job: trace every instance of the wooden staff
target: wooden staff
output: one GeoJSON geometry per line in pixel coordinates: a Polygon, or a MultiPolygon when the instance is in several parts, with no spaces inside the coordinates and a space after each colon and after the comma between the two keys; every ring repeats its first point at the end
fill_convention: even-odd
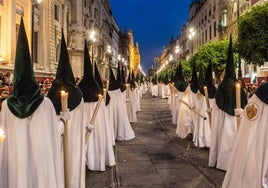
{"type": "MultiPolygon", "coordinates": [[[[236,92],[236,107],[237,109],[241,108],[241,87],[239,83],[238,82],[235,86],[236,92]]],[[[237,130],[239,130],[240,122],[241,118],[240,115],[238,115],[236,116],[237,120],[237,130]]]]}
{"type": "MultiPolygon", "coordinates": [[[[206,99],[207,110],[208,109],[210,109],[210,106],[208,94],[208,89],[205,85],[204,87],[204,92],[206,99]]],[[[211,113],[208,113],[210,128],[211,126],[211,113]]]]}
{"type": "MultiPolygon", "coordinates": [[[[103,97],[102,95],[98,95],[98,100],[97,104],[95,108],[92,116],[90,122],[91,125],[94,125],[95,120],[98,112],[99,110],[100,105],[103,98],[103,97]]],[[[85,144],[87,143],[89,138],[90,132],[89,128],[86,133],[85,140],[85,144]]]]}
{"type": "Polygon", "coordinates": [[[105,103],[106,101],[107,94],[109,87],[109,80],[107,80],[106,85],[106,86],[103,90],[104,98],[103,96],[105,103]]]}
{"type": "Polygon", "coordinates": [[[190,105],[181,99],[179,101],[185,105],[186,106],[197,115],[201,118],[205,120],[206,120],[206,117],[202,115],[194,109],[190,107],[190,105]]]}
{"type": "MultiPolygon", "coordinates": [[[[64,174],[65,188],[69,188],[70,186],[69,182],[70,178],[69,167],[69,153],[68,136],[68,122],[63,120],[64,124],[63,144],[64,154],[64,174]]],[[[61,91],[61,108],[62,112],[66,112],[68,109],[68,93],[64,92],[66,91],[61,91]]]]}

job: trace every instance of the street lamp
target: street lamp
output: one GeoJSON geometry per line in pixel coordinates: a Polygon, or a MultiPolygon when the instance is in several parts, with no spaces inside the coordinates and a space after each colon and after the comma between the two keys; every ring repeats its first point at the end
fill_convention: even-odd
{"type": "Polygon", "coordinates": [[[94,44],[96,41],[96,34],[94,30],[92,30],[91,32],[90,30],[89,37],[89,38],[91,42],[92,54],[91,53],[92,59],[91,57],[92,63],[93,76],[95,76],[95,72],[94,65],[95,67],[94,60],[94,50],[93,46],[94,48],[94,44]]]}
{"type": "Polygon", "coordinates": [[[34,61],[34,46],[33,48],[34,44],[34,39],[33,41],[34,37],[34,16],[35,18],[34,10],[35,6],[40,4],[42,1],[43,0],[32,0],[31,2],[32,8],[31,17],[32,15],[31,25],[32,29],[31,27],[31,52],[32,64],[34,61]]]}
{"type": "Polygon", "coordinates": [[[194,29],[192,28],[189,29],[189,33],[188,37],[191,42],[191,46],[192,50],[190,51],[192,51],[191,54],[193,54],[193,38],[195,37],[196,33],[194,29]]]}

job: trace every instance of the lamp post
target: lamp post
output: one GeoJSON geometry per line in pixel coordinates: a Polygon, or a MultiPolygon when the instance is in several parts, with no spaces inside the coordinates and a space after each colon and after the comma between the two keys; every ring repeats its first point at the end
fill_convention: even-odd
{"type": "Polygon", "coordinates": [[[178,67],[178,54],[180,50],[179,46],[177,44],[175,47],[176,60],[176,64],[178,67]]]}
{"type": "Polygon", "coordinates": [[[32,16],[31,21],[31,54],[32,64],[34,61],[34,46],[33,48],[34,44],[34,40],[33,42],[34,36],[34,16],[35,18],[34,14],[34,10],[35,6],[40,4],[42,1],[43,0],[32,0],[31,3],[32,7],[31,16],[32,16]]]}
{"type": "Polygon", "coordinates": [[[91,32],[90,30],[89,37],[89,38],[91,42],[92,54],[91,53],[92,59],[91,57],[92,62],[92,66],[93,76],[95,76],[95,69],[94,66],[95,66],[94,62],[95,64],[94,59],[94,44],[96,41],[96,34],[94,30],[92,30],[91,32]]]}
{"type": "Polygon", "coordinates": [[[189,29],[189,33],[188,37],[191,42],[191,54],[193,54],[193,38],[195,37],[196,33],[194,29],[192,28],[189,29]]]}

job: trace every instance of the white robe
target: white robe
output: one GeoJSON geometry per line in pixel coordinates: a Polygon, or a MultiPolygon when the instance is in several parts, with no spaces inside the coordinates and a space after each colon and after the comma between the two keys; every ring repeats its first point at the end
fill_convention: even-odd
{"type": "Polygon", "coordinates": [[[135,97],[136,93],[135,95],[135,90],[130,90],[129,96],[129,100],[128,98],[129,101],[126,101],[130,104],[126,104],[130,106],[128,106],[129,112],[129,121],[132,122],[137,122],[136,109],[136,104],[137,102],[135,98],[137,97],[135,97]]]}
{"type": "Polygon", "coordinates": [[[118,90],[108,91],[108,92],[111,98],[110,102],[108,106],[108,110],[111,124],[114,132],[114,134],[113,134],[115,139],[120,141],[123,140],[129,140],[134,138],[135,136],[134,132],[130,124],[127,113],[126,107],[126,103],[124,95],[125,94],[120,91],[120,89],[116,89],[118,90]]]}
{"type": "Polygon", "coordinates": [[[70,120],[68,120],[68,137],[69,153],[70,165],[69,163],[70,181],[69,179],[70,184],[70,188],[84,188],[85,186],[85,140],[86,128],[89,124],[89,118],[85,111],[85,104],[83,100],[81,100],[81,102],[74,110],[70,111],[70,120]]]}
{"type": "Polygon", "coordinates": [[[172,108],[172,124],[177,125],[178,120],[179,110],[181,103],[180,104],[179,100],[182,99],[183,95],[184,92],[177,91],[174,87],[174,91],[175,89],[176,91],[174,95],[173,103],[172,108]]]}
{"type": "Polygon", "coordinates": [[[237,125],[236,116],[234,116],[230,115],[223,111],[217,106],[216,101],[213,105],[211,116],[212,116],[211,138],[210,145],[209,162],[209,166],[218,168],[219,169],[224,170],[226,171],[235,140],[237,133],[237,125]]]}
{"type": "Polygon", "coordinates": [[[268,105],[264,103],[254,94],[249,100],[248,105],[252,105],[251,102],[255,103],[258,107],[258,115],[256,119],[250,120],[243,114],[238,133],[233,149],[223,184],[223,187],[248,188],[268,188],[268,136],[268,129],[267,125],[268,119],[267,113],[268,111],[268,105]]]}
{"type": "MultiPolygon", "coordinates": [[[[111,166],[115,165],[115,157],[113,147],[113,143],[111,135],[111,126],[109,125],[108,114],[105,106],[104,101],[102,101],[94,123],[94,128],[89,137],[88,144],[87,142],[86,157],[86,162],[88,169],[95,171],[105,171],[105,167],[106,165],[111,166]]],[[[97,102],[85,102],[85,106],[86,112],[89,116],[91,120],[91,118],[95,109],[97,102]]]]}
{"type": "MultiPolygon", "coordinates": [[[[211,130],[210,128],[209,117],[207,111],[206,97],[201,94],[198,94],[196,98],[195,106],[196,106],[195,110],[203,116],[206,117],[206,120],[197,116],[197,122],[195,126],[193,137],[193,141],[195,146],[200,147],[210,147],[211,130]]],[[[210,104],[211,108],[213,104],[215,99],[209,99],[210,104]]]]}
{"type": "MultiPolygon", "coordinates": [[[[193,112],[184,104],[180,102],[180,106],[179,110],[177,126],[176,133],[179,136],[177,137],[186,138],[189,133],[193,133],[194,131],[195,125],[198,117],[196,117],[197,115],[193,112]]],[[[195,106],[195,96],[196,94],[191,91],[190,86],[188,86],[185,91],[183,95],[182,100],[188,104],[192,108],[196,107],[195,106]]]]}
{"type": "Polygon", "coordinates": [[[158,85],[156,85],[152,84],[151,89],[152,96],[153,96],[157,97],[158,95],[158,85]]]}
{"type": "Polygon", "coordinates": [[[0,146],[0,184],[1,188],[64,188],[63,165],[63,161],[61,157],[60,138],[58,127],[59,120],[58,119],[53,104],[49,99],[45,97],[41,104],[38,107],[33,114],[26,118],[21,119],[12,114],[7,105],[7,101],[5,100],[2,105],[2,110],[0,114],[0,127],[6,132],[6,137],[0,146]]]}

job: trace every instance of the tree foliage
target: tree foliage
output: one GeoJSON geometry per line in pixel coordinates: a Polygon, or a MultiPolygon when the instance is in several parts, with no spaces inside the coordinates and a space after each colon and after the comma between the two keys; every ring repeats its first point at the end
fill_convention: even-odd
{"type": "Polygon", "coordinates": [[[268,3],[263,4],[265,5],[261,5],[253,7],[252,10],[246,13],[239,18],[239,22],[238,43],[238,49],[240,54],[242,58],[244,58],[247,63],[251,64],[263,65],[266,60],[267,62],[268,58],[268,3]]]}
{"type": "Polygon", "coordinates": [[[198,52],[193,55],[190,60],[189,59],[191,66],[195,61],[196,65],[197,71],[201,70],[205,71],[210,61],[212,62],[213,71],[215,72],[215,77],[216,75],[217,80],[219,80],[221,75],[225,68],[227,57],[227,53],[228,45],[229,41],[226,39],[222,39],[222,40],[214,42],[210,42],[200,47],[198,52]]]}

